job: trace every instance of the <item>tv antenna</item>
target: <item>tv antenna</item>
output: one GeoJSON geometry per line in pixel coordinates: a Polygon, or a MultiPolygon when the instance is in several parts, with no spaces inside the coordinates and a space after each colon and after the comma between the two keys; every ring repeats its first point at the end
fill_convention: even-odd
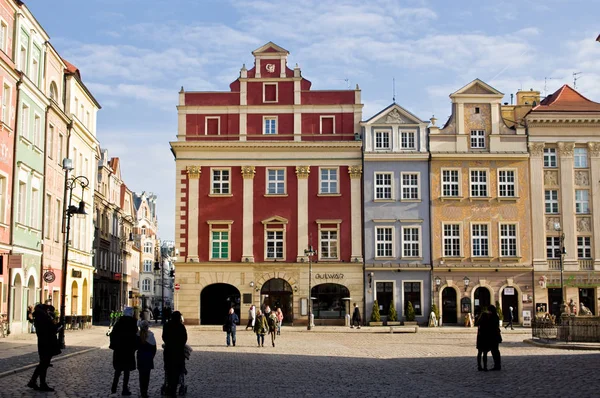
{"type": "Polygon", "coordinates": [[[547,81],[550,80],[557,80],[558,78],[549,77],[545,77],[544,80],[544,97],[548,96],[547,95],[547,81]]]}
{"type": "Polygon", "coordinates": [[[346,87],[349,91],[350,89],[350,82],[349,78],[344,78],[346,79],[337,79],[339,82],[340,80],[345,82],[346,83],[346,87]]]}
{"type": "Polygon", "coordinates": [[[577,87],[577,80],[579,79],[578,75],[582,74],[584,72],[573,72],[573,88],[576,89],[577,87]]]}
{"type": "Polygon", "coordinates": [[[395,90],[395,76],[393,79],[393,103],[397,102],[396,101],[395,90]]]}

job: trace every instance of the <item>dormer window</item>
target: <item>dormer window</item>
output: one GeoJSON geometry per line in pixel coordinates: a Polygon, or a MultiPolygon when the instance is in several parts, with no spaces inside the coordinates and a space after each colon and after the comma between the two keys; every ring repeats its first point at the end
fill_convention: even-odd
{"type": "Polygon", "coordinates": [[[271,103],[279,101],[278,100],[278,90],[277,83],[264,83],[263,86],[263,102],[267,103],[271,103]]]}
{"type": "Polygon", "coordinates": [[[390,145],[390,132],[388,131],[376,131],[375,134],[375,149],[380,150],[389,150],[391,146],[390,145]]]}
{"type": "Polygon", "coordinates": [[[485,149],[486,145],[486,141],[485,132],[484,130],[471,130],[470,137],[471,148],[474,149],[485,149]]]}
{"type": "Polygon", "coordinates": [[[416,148],[415,132],[413,131],[403,131],[399,134],[401,134],[401,148],[404,150],[411,150],[416,148]]]}

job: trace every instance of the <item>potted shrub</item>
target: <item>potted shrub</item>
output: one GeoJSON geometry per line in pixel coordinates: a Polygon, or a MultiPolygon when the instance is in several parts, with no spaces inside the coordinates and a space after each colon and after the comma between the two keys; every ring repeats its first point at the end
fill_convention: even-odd
{"type": "Polygon", "coordinates": [[[496,301],[496,309],[499,320],[499,326],[502,327],[503,325],[503,314],[502,309],[500,305],[499,301],[496,301]]]}
{"type": "Polygon", "coordinates": [[[415,320],[416,316],[412,302],[409,301],[407,307],[404,325],[412,325],[416,326],[418,324],[415,320]]]}
{"type": "Polygon", "coordinates": [[[398,317],[395,308],[393,300],[390,304],[387,320],[386,324],[389,326],[397,326],[401,324],[402,323],[398,321],[398,317]]]}
{"type": "Polygon", "coordinates": [[[369,326],[382,326],[383,322],[381,321],[381,317],[380,315],[378,302],[376,299],[373,304],[371,316],[371,319],[369,323],[369,326]]]}
{"type": "Polygon", "coordinates": [[[432,306],[431,311],[434,313],[437,324],[437,325],[433,325],[435,326],[439,325],[440,324],[440,320],[439,309],[436,304],[432,304],[432,306]]]}

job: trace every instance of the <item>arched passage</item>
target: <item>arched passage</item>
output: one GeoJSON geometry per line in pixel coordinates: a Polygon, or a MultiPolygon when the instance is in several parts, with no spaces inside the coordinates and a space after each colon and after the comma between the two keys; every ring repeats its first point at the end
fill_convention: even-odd
{"type": "Polygon", "coordinates": [[[269,306],[273,310],[280,307],[284,315],[284,322],[289,323],[293,323],[293,294],[291,285],[283,279],[279,278],[273,278],[264,283],[261,289],[261,303],[269,306]]]}
{"type": "Polygon", "coordinates": [[[443,324],[453,324],[457,323],[457,294],[455,289],[448,286],[443,289],[442,294],[442,312],[441,316],[443,324]]]}
{"type": "Polygon", "coordinates": [[[491,295],[489,289],[483,286],[480,286],[475,289],[474,294],[474,313],[476,319],[481,312],[491,305],[491,295]]]}
{"type": "Polygon", "coordinates": [[[12,317],[13,321],[22,321],[23,317],[23,289],[21,276],[17,273],[14,280],[13,288],[14,290],[12,306],[12,317]]]}
{"type": "Polygon", "coordinates": [[[342,285],[333,283],[326,283],[314,286],[311,292],[311,296],[315,298],[313,302],[313,313],[315,319],[344,319],[348,309],[347,306],[349,302],[350,294],[348,288],[342,285]]]}
{"type": "Polygon", "coordinates": [[[82,308],[81,315],[88,315],[88,308],[90,304],[89,302],[88,289],[88,284],[87,279],[84,279],[82,287],[82,308]]]}
{"type": "Polygon", "coordinates": [[[519,322],[519,301],[520,293],[516,287],[512,286],[507,286],[502,289],[501,297],[502,295],[502,309],[504,321],[508,322],[509,318],[510,308],[512,307],[513,320],[514,324],[519,322]]]}
{"type": "Polygon", "coordinates": [[[28,280],[27,287],[26,308],[30,306],[35,306],[36,300],[36,295],[35,280],[33,276],[30,276],[28,280]]]}
{"type": "Polygon", "coordinates": [[[71,315],[78,315],[78,303],[79,293],[78,286],[76,281],[72,281],[71,292],[71,315]]]}
{"type": "Polygon", "coordinates": [[[240,317],[240,293],[238,289],[231,285],[223,283],[217,283],[206,286],[202,291],[200,298],[200,323],[203,325],[220,325],[224,324],[230,308],[234,308],[236,314],[240,317]]]}

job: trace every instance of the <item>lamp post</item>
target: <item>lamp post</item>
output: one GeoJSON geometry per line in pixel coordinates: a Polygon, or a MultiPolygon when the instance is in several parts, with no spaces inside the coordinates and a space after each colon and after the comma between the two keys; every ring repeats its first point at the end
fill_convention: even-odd
{"type": "Polygon", "coordinates": [[[465,276],[463,279],[465,290],[466,292],[468,288],[468,287],[470,283],[470,278],[469,280],[468,276],[465,276]]]}
{"type": "Polygon", "coordinates": [[[441,282],[442,282],[440,277],[438,276],[436,276],[434,280],[436,287],[436,291],[439,291],[440,285],[441,287],[441,282]]]}
{"type": "Polygon", "coordinates": [[[304,250],[304,254],[308,257],[309,267],[309,272],[308,295],[308,323],[307,330],[312,330],[312,272],[312,257],[317,253],[310,244],[309,248],[304,250]]]}
{"type": "Polygon", "coordinates": [[[560,272],[561,294],[561,304],[560,309],[561,315],[565,310],[565,306],[566,304],[564,290],[563,274],[564,264],[564,257],[566,254],[566,250],[564,245],[565,235],[561,227],[560,222],[556,222],[554,225],[554,230],[559,232],[560,244],[560,272]]]}
{"type": "Polygon", "coordinates": [[[61,292],[60,319],[59,344],[61,348],[65,348],[65,338],[64,340],[65,326],[66,298],[66,291],[68,271],[69,236],[70,236],[70,223],[72,215],[84,216],[88,213],[85,212],[85,203],[83,199],[83,193],[89,184],[89,180],[84,176],[79,176],[68,178],[69,172],[73,170],[72,159],[65,158],[63,161],[63,169],[65,172],[65,197],[68,190],[68,204],[65,210],[64,219],[66,226],[64,232],[64,250],[62,271],[61,292]],[[82,191],[81,200],[77,206],[72,205],[73,190],[79,185],[82,191]]]}

